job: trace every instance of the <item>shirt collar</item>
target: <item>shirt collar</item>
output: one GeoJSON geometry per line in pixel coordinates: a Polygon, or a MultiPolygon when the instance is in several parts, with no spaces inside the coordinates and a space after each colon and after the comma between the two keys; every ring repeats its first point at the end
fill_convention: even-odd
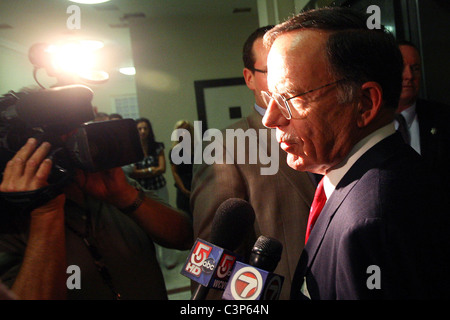
{"type": "Polygon", "coordinates": [[[407,123],[408,127],[410,127],[414,120],[416,115],[416,103],[415,103],[409,107],[401,112],[401,113],[405,119],[406,123],[407,123]]]}
{"type": "Polygon", "coordinates": [[[373,146],[385,138],[395,133],[394,121],[393,122],[375,131],[358,142],[352,149],[345,159],[333,169],[327,173],[324,177],[324,189],[328,200],[331,195],[340,181],[358,159],[373,146]]]}
{"type": "Polygon", "coordinates": [[[259,106],[255,103],[255,106],[254,104],[255,109],[260,115],[264,117],[266,109],[259,106]]]}

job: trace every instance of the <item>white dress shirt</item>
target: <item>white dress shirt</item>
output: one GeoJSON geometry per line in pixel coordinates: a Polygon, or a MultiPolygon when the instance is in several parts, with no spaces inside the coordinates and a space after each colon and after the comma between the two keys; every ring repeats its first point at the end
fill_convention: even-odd
{"type": "Polygon", "coordinates": [[[379,142],[389,136],[395,133],[395,129],[394,122],[391,123],[375,131],[358,142],[352,149],[346,158],[339,164],[327,173],[324,177],[324,189],[328,200],[340,181],[358,159],[366,152],[372,147],[379,142]]]}
{"type": "MultiPolygon", "coordinates": [[[[410,144],[413,149],[420,154],[421,150],[420,145],[420,137],[419,124],[417,115],[416,110],[416,104],[414,103],[413,105],[406,109],[401,112],[401,113],[405,119],[410,136],[410,144]]],[[[398,127],[398,123],[399,122],[395,121],[395,129],[399,128],[398,127]]]]}

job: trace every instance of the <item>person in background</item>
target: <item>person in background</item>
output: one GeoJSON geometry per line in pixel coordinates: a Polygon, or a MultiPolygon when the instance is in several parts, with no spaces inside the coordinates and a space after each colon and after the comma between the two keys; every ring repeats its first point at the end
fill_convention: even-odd
{"type": "Polygon", "coordinates": [[[94,121],[105,121],[109,120],[109,117],[107,113],[101,112],[96,112],[95,115],[94,121]]]}
{"type": "Polygon", "coordinates": [[[448,162],[450,159],[450,127],[447,120],[450,119],[450,106],[435,102],[419,98],[421,83],[421,67],[422,65],[419,50],[411,42],[399,40],[398,42],[399,48],[402,54],[404,65],[402,77],[402,88],[396,117],[397,121],[396,125],[399,130],[404,136],[404,141],[412,146],[423,158],[432,171],[436,172],[440,172],[440,178],[439,185],[450,191],[450,176],[447,169],[448,162]]]}
{"type": "Polygon", "coordinates": [[[161,199],[168,203],[169,201],[169,196],[164,175],[166,168],[166,160],[164,152],[164,143],[155,141],[155,135],[153,131],[152,126],[149,120],[145,118],[140,118],[136,120],[137,129],[140,137],[142,149],[145,157],[140,161],[131,165],[126,166],[125,169],[126,174],[137,181],[143,188],[154,191],[161,199]]]}
{"type": "MultiPolygon", "coordinates": [[[[171,168],[175,183],[176,191],[176,200],[177,208],[187,213],[192,217],[189,200],[190,200],[192,176],[194,153],[194,130],[192,124],[186,120],[178,120],[174,126],[174,130],[183,129],[179,136],[178,140],[173,142],[170,154],[170,158],[171,168]],[[187,163],[174,164],[173,157],[172,153],[175,147],[185,139],[190,139],[191,153],[190,161],[187,163]]],[[[176,156],[183,157],[182,150],[176,156]]]]}
{"type": "MultiPolygon", "coordinates": [[[[243,46],[242,57],[244,66],[243,73],[247,86],[253,93],[255,101],[249,116],[231,125],[227,129],[261,132],[266,135],[267,144],[260,143],[256,146],[245,144],[245,153],[247,157],[255,148],[260,148],[270,155],[276,154],[279,162],[276,173],[268,175],[261,175],[261,168],[265,168],[260,158],[255,164],[249,163],[248,158],[244,164],[238,161],[236,152],[232,163],[194,165],[194,174],[191,201],[195,237],[208,240],[210,236],[212,222],[217,209],[221,203],[230,198],[239,198],[248,201],[255,210],[255,221],[253,231],[246,238],[244,242],[237,252],[244,257],[248,257],[255,242],[260,235],[277,239],[282,243],[283,247],[281,259],[275,272],[285,277],[280,299],[289,299],[290,285],[298,259],[303,248],[307,221],[311,203],[314,195],[315,184],[308,174],[303,172],[297,172],[288,166],[286,162],[286,153],[277,146],[273,129],[265,128],[262,123],[263,116],[267,107],[260,92],[267,89],[267,55],[268,51],[263,45],[263,36],[272,26],[260,27],[250,34],[243,46]]],[[[223,292],[215,292],[211,290],[208,299],[220,299],[223,292]]],[[[227,140],[223,139],[224,153],[227,154],[226,146],[227,140]]]]}
{"type": "MultiPolygon", "coordinates": [[[[151,122],[146,118],[140,118],[136,120],[137,129],[140,137],[142,149],[145,157],[140,161],[136,163],[122,167],[127,176],[134,180],[145,189],[153,192],[166,203],[169,203],[169,195],[167,187],[167,183],[164,175],[166,171],[166,160],[164,152],[164,143],[156,141],[155,135],[152,128],[151,122]]],[[[157,246],[159,262],[169,269],[173,269],[177,263],[178,256],[176,251],[165,248],[161,246],[157,246]]]]}
{"type": "Polygon", "coordinates": [[[113,113],[109,115],[109,120],[119,120],[123,119],[122,115],[121,115],[117,113],[113,113]]]}

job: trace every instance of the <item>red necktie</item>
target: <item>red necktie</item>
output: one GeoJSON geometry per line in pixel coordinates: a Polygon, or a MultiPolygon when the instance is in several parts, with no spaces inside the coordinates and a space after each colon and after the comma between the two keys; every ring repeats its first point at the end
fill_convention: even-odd
{"type": "Polygon", "coordinates": [[[305,240],[305,244],[306,244],[312,229],[327,199],[326,196],[323,185],[323,182],[324,178],[322,178],[319,183],[316,190],[310,211],[307,227],[305,240]]]}

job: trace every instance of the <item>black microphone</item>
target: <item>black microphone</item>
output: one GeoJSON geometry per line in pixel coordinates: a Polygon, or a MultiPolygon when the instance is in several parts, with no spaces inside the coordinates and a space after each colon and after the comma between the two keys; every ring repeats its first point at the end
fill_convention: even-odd
{"type": "Polygon", "coordinates": [[[1,112],[1,118],[10,121],[15,119],[19,119],[26,123],[29,127],[54,127],[63,126],[65,130],[78,127],[82,123],[90,121],[94,119],[94,114],[91,102],[93,95],[93,91],[87,87],[82,85],[71,85],[60,87],[36,91],[32,91],[25,93],[21,92],[16,95],[18,99],[15,104],[8,107],[5,111],[1,112]]]}
{"type": "Polygon", "coordinates": [[[237,249],[253,226],[254,225],[255,215],[254,210],[250,203],[240,198],[230,198],[223,202],[218,208],[213,219],[211,229],[210,238],[210,242],[216,245],[231,251],[237,249]]]}
{"type": "Polygon", "coordinates": [[[283,247],[281,243],[276,239],[263,236],[260,236],[254,245],[249,259],[249,263],[236,262],[233,272],[229,280],[223,296],[224,300],[275,300],[279,297],[284,279],[282,276],[272,273],[276,268],[280,260],[283,247]]]}
{"type": "Polygon", "coordinates": [[[265,270],[269,272],[273,272],[276,268],[281,258],[283,247],[282,243],[276,239],[263,236],[260,236],[255,243],[252,249],[248,264],[255,267],[265,270]]]}
{"type": "Polygon", "coordinates": [[[213,219],[210,238],[211,243],[201,239],[197,239],[183,268],[181,273],[192,280],[196,281],[198,285],[190,300],[205,300],[210,288],[224,290],[227,281],[236,260],[236,255],[232,253],[243,241],[253,227],[255,216],[254,209],[247,201],[237,198],[232,198],[223,202],[218,208],[213,219]]]}

